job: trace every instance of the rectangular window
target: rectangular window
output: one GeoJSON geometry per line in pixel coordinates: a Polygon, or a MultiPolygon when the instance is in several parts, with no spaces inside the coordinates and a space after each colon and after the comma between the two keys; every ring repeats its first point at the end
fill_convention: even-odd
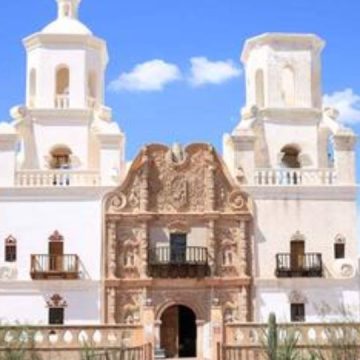
{"type": "Polygon", "coordinates": [[[334,246],[334,253],[335,259],[341,259],[345,258],[345,244],[341,243],[336,243],[334,246]]]}
{"type": "Polygon", "coordinates": [[[304,322],[305,320],[305,305],[301,303],[299,305],[299,303],[297,304],[291,304],[291,321],[294,322],[304,322]]]}
{"type": "Polygon", "coordinates": [[[5,248],[5,261],[8,262],[16,262],[16,245],[6,245],[5,248]]]}
{"type": "Polygon", "coordinates": [[[52,325],[60,325],[64,324],[64,308],[49,308],[49,324],[52,325]]]}

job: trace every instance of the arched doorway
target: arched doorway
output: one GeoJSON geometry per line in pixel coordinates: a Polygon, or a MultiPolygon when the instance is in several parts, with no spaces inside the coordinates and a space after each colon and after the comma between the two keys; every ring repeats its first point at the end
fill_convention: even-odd
{"type": "Polygon", "coordinates": [[[192,357],[196,357],[197,330],[196,325],[196,314],[189,308],[182,305],[174,305],[165,310],[161,317],[160,342],[161,347],[165,352],[166,358],[192,357]]]}

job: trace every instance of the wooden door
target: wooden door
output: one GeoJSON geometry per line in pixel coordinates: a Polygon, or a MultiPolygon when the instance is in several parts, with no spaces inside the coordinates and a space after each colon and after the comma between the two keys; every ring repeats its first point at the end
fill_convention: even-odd
{"type": "Polygon", "coordinates": [[[172,306],[166,310],[163,314],[161,318],[161,322],[160,339],[161,347],[165,352],[166,358],[174,358],[178,357],[179,350],[178,348],[179,338],[178,340],[179,335],[178,330],[179,326],[178,321],[179,315],[178,306],[172,306]]]}
{"type": "Polygon", "coordinates": [[[290,254],[291,268],[293,270],[299,270],[303,269],[304,265],[305,257],[305,243],[302,241],[292,241],[291,244],[291,256],[290,254]]]}
{"type": "Polygon", "coordinates": [[[63,256],[63,242],[61,241],[50,241],[49,244],[49,270],[51,271],[55,271],[59,272],[63,271],[63,261],[64,263],[63,256]]]}

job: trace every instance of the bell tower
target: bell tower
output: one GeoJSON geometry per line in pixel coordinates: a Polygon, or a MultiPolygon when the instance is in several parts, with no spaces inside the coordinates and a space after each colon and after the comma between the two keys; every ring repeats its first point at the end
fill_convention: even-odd
{"type": "MultiPolygon", "coordinates": [[[[335,161],[337,168],[343,168],[344,161],[340,159],[337,143],[340,134],[349,139],[348,153],[351,159],[354,143],[351,129],[344,129],[336,120],[336,111],[323,110],[321,80],[321,54],[324,47],[324,41],[314,34],[300,34],[266,33],[246,41],[241,57],[245,69],[246,85],[246,103],[242,111],[241,120],[231,134],[224,137],[224,158],[235,177],[246,177],[249,183],[253,182],[258,174],[266,173],[271,179],[284,176],[283,170],[291,175],[295,170],[302,174],[304,170],[307,175],[301,178],[312,177],[315,169],[329,169],[331,173],[335,161]],[[328,155],[332,153],[334,160],[328,155]]],[[[353,179],[353,175],[345,176],[349,171],[342,171],[337,174],[338,179],[341,177],[353,179]]],[[[319,177],[329,176],[317,171],[319,177]]]]}
{"type": "Polygon", "coordinates": [[[55,166],[78,171],[101,171],[101,179],[105,184],[117,183],[121,177],[124,169],[124,135],[116,123],[112,121],[111,109],[105,106],[104,93],[105,73],[108,61],[107,42],[93,35],[90,29],[79,20],[79,7],[81,0],[55,0],[57,5],[57,18],[38,32],[31,35],[23,40],[27,55],[26,106],[12,108],[12,115],[16,121],[17,129],[21,136],[23,145],[20,165],[21,169],[32,169],[51,170],[55,166]]]}
{"type": "Polygon", "coordinates": [[[27,37],[24,41],[27,54],[27,96],[26,103],[29,108],[68,109],[72,108],[81,109],[95,108],[104,104],[104,75],[108,60],[106,43],[102,40],[93,36],[92,32],[78,20],[78,11],[80,0],[56,0],[58,8],[58,18],[48,25],[40,32],[27,37]]]}

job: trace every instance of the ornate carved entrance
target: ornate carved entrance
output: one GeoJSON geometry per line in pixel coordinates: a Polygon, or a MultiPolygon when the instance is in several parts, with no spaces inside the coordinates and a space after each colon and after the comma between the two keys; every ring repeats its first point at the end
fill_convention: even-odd
{"type": "Polygon", "coordinates": [[[188,357],[196,357],[197,330],[196,325],[196,315],[190,308],[180,305],[170,306],[162,315],[161,318],[160,341],[161,348],[164,350],[167,358],[188,357]]]}

